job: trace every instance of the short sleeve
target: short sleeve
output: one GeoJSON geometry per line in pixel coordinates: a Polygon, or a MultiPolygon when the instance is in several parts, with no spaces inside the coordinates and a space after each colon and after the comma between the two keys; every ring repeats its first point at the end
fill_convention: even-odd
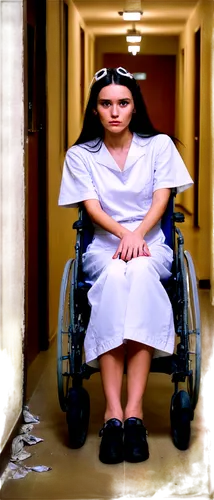
{"type": "Polygon", "coordinates": [[[90,173],[86,166],[83,156],[78,151],[76,147],[74,151],[72,148],[66,154],[64,163],[58,203],[58,205],[62,206],[73,207],[78,207],[79,203],[85,200],[92,199],[99,199],[90,173]]]}
{"type": "Polygon", "coordinates": [[[154,171],[153,192],[161,188],[177,188],[177,193],[181,192],[187,189],[192,186],[193,182],[183,161],[176,147],[170,137],[166,135],[158,135],[155,147],[155,162],[154,171]]]}

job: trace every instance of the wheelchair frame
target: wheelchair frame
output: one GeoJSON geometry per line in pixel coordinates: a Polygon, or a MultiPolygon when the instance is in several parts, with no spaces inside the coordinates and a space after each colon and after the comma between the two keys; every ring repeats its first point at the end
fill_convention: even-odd
{"type": "MultiPolygon", "coordinates": [[[[184,250],[184,238],[176,223],[184,222],[184,216],[181,212],[174,213],[174,196],[172,195],[165,213],[162,219],[162,228],[166,237],[166,243],[173,248],[174,258],[172,269],[172,276],[164,286],[169,296],[173,309],[176,337],[179,341],[176,348],[176,353],[170,356],[152,359],[151,372],[165,373],[171,375],[174,386],[174,393],[171,400],[170,413],[172,439],[176,447],[183,450],[188,448],[191,434],[190,423],[194,416],[194,411],[198,401],[200,382],[201,360],[200,315],[196,276],[193,262],[190,253],[184,250]]],[[[69,435],[69,445],[73,448],[78,448],[84,444],[87,435],[90,411],[90,404],[88,392],[82,387],[83,379],[89,379],[91,375],[100,370],[91,367],[82,362],[84,337],[90,314],[90,309],[87,299],[87,293],[90,287],[85,283],[82,268],[82,255],[93,234],[93,226],[84,210],[79,208],[79,219],[72,225],[77,231],[75,250],[76,254],[75,259],[69,259],[65,266],[61,284],[58,320],[57,366],[58,394],[61,410],[66,411],[69,435]]]]}

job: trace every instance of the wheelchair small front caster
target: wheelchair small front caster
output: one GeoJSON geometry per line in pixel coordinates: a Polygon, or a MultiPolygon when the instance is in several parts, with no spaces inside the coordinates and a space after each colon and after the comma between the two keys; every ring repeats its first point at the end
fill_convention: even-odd
{"type": "Polygon", "coordinates": [[[172,439],[175,446],[180,450],[187,450],[189,446],[191,431],[191,420],[193,420],[193,412],[189,395],[186,391],[180,390],[179,392],[175,393],[172,397],[170,411],[171,429],[172,439]]]}
{"type": "Polygon", "coordinates": [[[69,443],[70,448],[76,449],[83,446],[87,437],[90,413],[90,400],[89,395],[85,388],[81,387],[74,387],[69,389],[67,403],[67,407],[66,418],[68,427],[69,443]]]}

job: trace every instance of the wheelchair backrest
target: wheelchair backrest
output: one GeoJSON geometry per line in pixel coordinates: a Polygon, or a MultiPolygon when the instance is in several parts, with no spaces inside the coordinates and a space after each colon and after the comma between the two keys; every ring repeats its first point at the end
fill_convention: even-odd
{"type": "Polygon", "coordinates": [[[161,228],[164,234],[166,239],[165,242],[173,251],[174,247],[174,222],[173,218],[174,206],[174,194],[171,194],[166,210],[162,218],[161,223],[161,228]]]}
{"type": "MultiPolygon", "coordinates": [[[[161,223],[161,228],[166,238],[165,242],[170,248],[174,249],[174,224],[173,220],[174,202],[174,196],[175,195],[171,194],[166,210],[162,218],[161,223]]],[[[87,246],[91,243],[93,236],[93,226],[83,206],[80,206],[79,216],[81,219],[83,224],[82,249],[83,254],[86,250],[87,246]]]]}

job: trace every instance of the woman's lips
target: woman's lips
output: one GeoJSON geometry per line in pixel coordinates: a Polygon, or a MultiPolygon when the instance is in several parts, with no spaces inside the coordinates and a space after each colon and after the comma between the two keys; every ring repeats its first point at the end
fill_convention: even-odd
{"type": "Polygon", "coordinates": [[[110,121],[109,123],[112,125],[118,125],[122,122],[118,121],[110,121]]]}

